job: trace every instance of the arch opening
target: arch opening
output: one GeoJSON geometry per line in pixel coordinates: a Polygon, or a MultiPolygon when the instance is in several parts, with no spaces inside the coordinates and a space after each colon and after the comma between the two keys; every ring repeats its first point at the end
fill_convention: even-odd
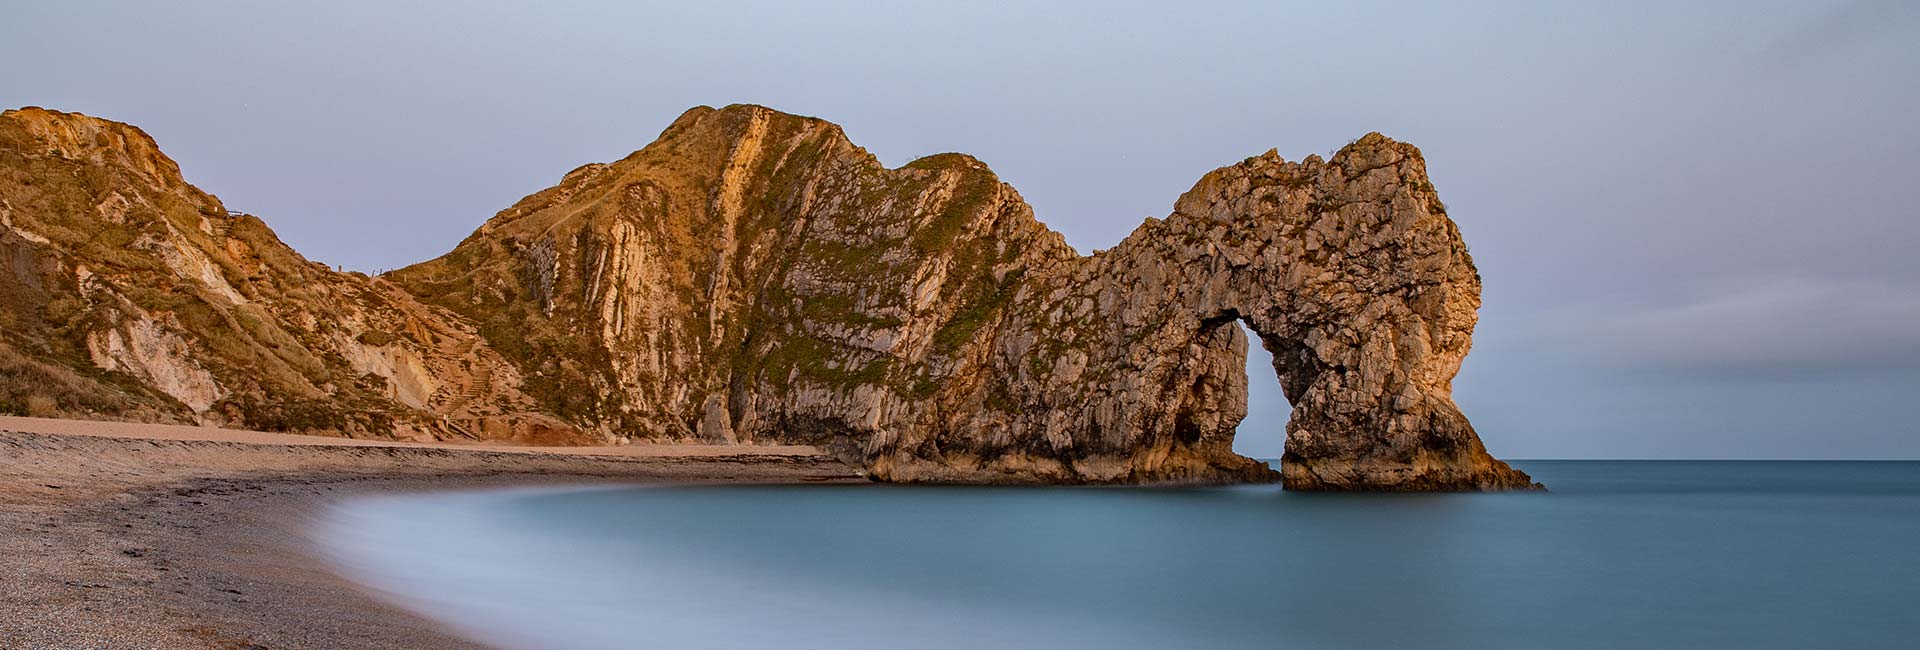
{"type": "Polygon", "coordinates": [[[1260,337],[1242,320],[1236,320],[1235,325],[1239,327],[1248,342],[1245,367],[1247,413],[1236,427],[1233,438],[1233,453],[1273,464],[1276,468],[1283,453],[1292,406],[1282,388],[1272,353],[1267,350],[1260,337]]]}

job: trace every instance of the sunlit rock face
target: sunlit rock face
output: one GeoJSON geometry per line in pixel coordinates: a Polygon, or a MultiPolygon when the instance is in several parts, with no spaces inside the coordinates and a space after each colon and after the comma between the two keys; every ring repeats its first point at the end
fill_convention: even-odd
{"type": "Polygon", "coordinates": [[[414,438],[472,438],[585,443],[575,427],[534,410],[533,401],[517,391],[518,370],[487,345],[461,315],[420,303],[394,284],[306,260],[282,243],[259,218],[228,212],[216,198],[191,186],[147,134],[133,126],[73,113],[25,107],[0,116],[0,268],[0,404],[35,415],[115,418],[363,436],[414,438]]]}
{"type": "Polygon", "coordinates": [[[1481,286],[1458,232],[1434,193],[1418,149],[1371,133],[1325,161],[1284,162],[1273,152],[1207,174],[1165,220],[1150,220],[1113,249],[1083,257],[1038,221],[1017,193],[971,156],[941,153],[889,170],[830,123],[752,106],[689,110],[651,145],[618,162],[585,166],[496,216],[448,255],[386,276],[426,302],[463,314],[519,372],[538,408],[598,436],[818,443],[863,463],[880,480],[963,482],[1267,481],[1279,477],[1265,465],[1231,453],[1231,434],[1246,410],[1244,321],[1275,356],[1277,372],[1295,410],[1288,434],[1284,481],[1292,489],[1525,489],[1532,481],[1490,456],[1450,398],[1450,383],[1470,345],[1481,286]]]}
{"type": "Polygon", "coordinates": [[[1289,488],[1415,490],[1530,488],[1530,479],[1489,456],[1449,393],[1475,324],[1480,280],[1413,147],[1371,133],[1329,159],[1287,163],[1272,152],[1206,174],[1164,220],[1149,220],[1113,249],[1082,256],[1037,220],[1018,194],[973,157],[941,153],[889,170],[830,123],[753,106],[691,109],[650,145],[615,163],[586,165],[497,215],[445,256],[373,279],[302,259],[254,217],[232,213],[190,184],[140,129],[94,117],[29,108],[0,115],[0,407],[27,404],[46,415],[98,416],[422,439],[470,438],[563,444],[677,440],[820,443],[886,481],[1021,483],[1241,482],[1283,480],[1289,488]],[[1246,412],[1245,339],[1237,320],[1258,333],[1293,407],[1282,473],[1231,452],[1233,431],[1246,412]]]}

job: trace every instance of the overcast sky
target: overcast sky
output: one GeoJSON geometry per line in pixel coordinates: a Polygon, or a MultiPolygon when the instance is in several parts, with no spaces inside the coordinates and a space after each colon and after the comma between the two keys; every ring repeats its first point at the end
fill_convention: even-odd
{"type": "MultiPolygon", "coordinates": [[[[1211,169],[1275,147],[1288,159],[1326,153],[1371,130],[1418,145],[1485,278],[1485,309],[1456,397],[1496,455],[1512,458],[1920,458],[1920,202],[1920,2],[1253,3],[1184,10],[1178,3],[1045,3],[989,10],[966,3],[888,4],[568,3],[116,3],[0,1],[0,106],[41,105],[131,122],[153,134],[194,183],[240,210],[260,215],[307,257],[372,272],[441,255],[491,215],[585,162],[614,160],[646,144],[687,107],[749,102],[833,120],[890,166],[942,150],[974,153],[1020,190],[1041,218],[1084,252],[1112,245],[1211,169]]],[[[1254,411],[1240,433],[1243,452],[1277,456],[1286,408],[1265,359],[1252,359],[1254,411]]]]}

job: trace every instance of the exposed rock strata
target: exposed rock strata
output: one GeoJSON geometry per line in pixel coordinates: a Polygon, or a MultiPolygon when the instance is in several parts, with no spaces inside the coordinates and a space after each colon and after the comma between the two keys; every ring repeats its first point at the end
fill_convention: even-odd
{"type": "MultiPolygon", "coordinates": [[[[180,180],[170,161],[122,147],[114,161],[73,162],[63,127],[34,127],[28,111],[8,113],[6,167],[61,161],[143,180],[86,186],[85,219],[103,223],[157,201],[173,202],[117,249],[135,256],[92,290],[83,274],[105,275],[79,241],[14,205],[9,246],[30,251],[32,273],[14,276],[50,298],[80,296],[93,311],[124,298],[121,286],[168,287],[232,314],[257,313],[309,352],[381,382],[363,391],[399,421],[432,422],[480,402],[497,406],[482,417],[563,422],[582,439],[690,439],[818,443],[864,463],[876,479],[904,481],[1037,482],[1265,481],[1276,473],[1231,451],[1233,429],[1245,413],[1245,338],[1235,321],[1247,323],[1270,351],[1295,413],[1289,426],[1284,481],[1292,489],[1524,489],[1528,477],[1491,458],[1450,398],[1450,382],[1469,347],[1480,283],[1458,233],[1433,192],[1418,150],[1373,133],[1326,160],[1285,163],[1273,152],[1207,174],[1165,220],[1151,220],[1113,249],[1083,257],[1038,221],[1017,193],[971,156],[941,153],[889,170],[830,123],[750,106],[689,110],[648,147],[614,163],[586,165],[494,217],[446,256],[371,280],[301,261],[250,218],[240,220],[263,234],[242,244],[292,261],[248,267],[229,236],[202,224],[225,210],[180,180]],[[453,397],[436,385],[452,366],[482,376],[453,397]],[[326,287],[324,295],[288,295],[293,287],[326,287]],[[392,333],[396,340],[367,343],[364,332],[392,333]],[[314,305],[353,305],[337,315],[314,305]]],[[[148,301],[110,309],[109,323],[59,331],[105,380],[168,394],[176,411],[202,419],[245,392],[223,369],[234,364],[181,322],[181,310],[148,301]]]]}
{"type": "Polygon", "coordinates": [[[307,261],[282,243],[258,218],[228,212],[216,198],[192,187],[146,133],[132,126],[72,113],[26,108],[0,114],[0,257],[7,261],[0,289],[0,401],[39,416],[109,417],[377,436],[585,441],[573,426],[535,411],[533,401],[518,392],[517,369],[480,340],[470,324],[451,312],[421,304],[394,284],[307,261]]]}
{"type": "Polygon", "coordinates": [[[651,436],[794,440],[830,445],[865,460],[874,476],[887,480],[1081,482],[1270,480],[1270,468],[1231,453],[1232,431],[1245,413],[1244,321],[1262,336],[1296,410],[1288,435],[1285,482],[1302,489],[1457,489],[1529,487],[1529,479],[1490,457],[1450,398],[1450,382],[1469,346],[1480,282],[1455,227],[1435,196],[1418,150],[1373,133],[1326,160],[1285,163],[1273,152],[1206,175],[1165,221],[1151,220],[1112,250],[1082,257],[1038,221],[1017,193],[971,156],[941,153],[889,170],[828,122],[747,106],[688,111],[648,147],[614,164],[587,166],[500,214],[447,256],[389,275],[424,299],[478,320],[486,337],[526,370],[531,393],[553,412],[584,426],[651,436]]]}

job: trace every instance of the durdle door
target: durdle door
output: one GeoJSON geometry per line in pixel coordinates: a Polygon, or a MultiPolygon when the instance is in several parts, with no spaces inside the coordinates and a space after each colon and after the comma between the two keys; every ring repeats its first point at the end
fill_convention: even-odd
{"type": "Polygon", "coordinates": [[[1210,173],[1178,201],[1169,219],[1147,222],[1115,248],[1026,275],[1002,319],[978,407],[940,445],[898,448],[884,471],[959,479],[976,471],[969,459],[1009,455],[968,430],[998,430],[1026,456],[1002,471],[1034,473],[1032,480],[1260,480],[1268,469],[1231,453],[1233,430],[1245,413],[1245,340],[1234,320],[1246,322],[1268,350],[1293,410],[1282,467],[1287,488],[1317,490],[1479,490],[1537,488],[1526,475],[1491,457],[1450,396],[1450,383],[1469,349],[1481,283],[1460,236],[1428,182],[1423,159],[1414,147],[1370,133],[1326,161],[1283,162],[1274,151],[1210,173]],[[946,467],[956,465],[962,476],[943,476],[946,467]],[[1013,408],[995,411],[995,396],[1013,408]]]}
{"type": "Polygon", "coordinates": [[[12,260],[0,288],[11,302],[1,351],[61,381],[62,401],[94,415],[362,435],[587,444],[633,439],[811,443],[826,446],[880,480],[996,483],[1283,482],[1292,489],[1441,490],[1534,488],[1527,476],[1492,458],[1450,398],[1450,383],[1470,345],[1481,285],[1457,229],[1434,193],[1418,149],[1371,133],[1328,159],[1286,163],[1274,151],[1207,174],[1164,220],[1149,220],[1114,248],[1082,256],[1036,218],[1017,192],[972,156],[939,153],[890,170],[826,121],[740,105],[688,110],[652,144],[616,162],[583,166],[497,214],[445,256],[372,278],[305,261],[254,217],[237,217],[182,179],[178,170],[138,128],[76,114],[22,108],[0,118],[0,249],[12,260]],[[1231,452],[1232,433],[1246,412],[1245,337],[1233,321],[1245,322],[1276,357],[1276,371],[1294,409],[1281,473],[1231,452]]]}

